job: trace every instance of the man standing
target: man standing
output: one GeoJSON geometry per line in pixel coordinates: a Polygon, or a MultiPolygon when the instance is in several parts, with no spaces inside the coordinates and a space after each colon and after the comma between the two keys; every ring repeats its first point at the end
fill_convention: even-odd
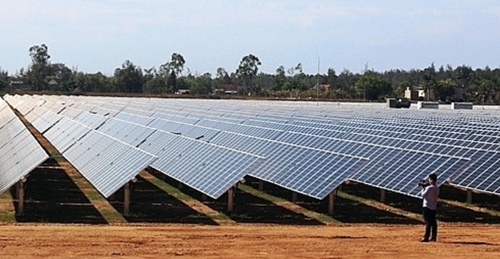
{"type": "Polygon", "coordinates": [[[429,185],[425,187],[422,192],[423,202],[423,215],[426,225],[425,232],[422,242],[430,242],[428,241],[435,242],[437,239],[437,223],[436,218],[437,202],[439,194],[439,188],[437,185],[437,175],[433,173],[429,175],[428,180],[429,185]]]}

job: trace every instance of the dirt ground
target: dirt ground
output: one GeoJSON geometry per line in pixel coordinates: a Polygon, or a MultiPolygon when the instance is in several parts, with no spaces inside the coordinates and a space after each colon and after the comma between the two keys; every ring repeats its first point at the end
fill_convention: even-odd
{"type": "Polygon", "coordinates": [[[416,225],[385,225],[341,224],[333,226],[287,226],[240,224],[232,226],[215,226],[171,224],[165,225],[146,225],[106,226],[41,224],[42,225],[0,225],[0,258],[167,258],[171,257],[190,258],[375,258],[500,258],[500,231],[496,225],[449,224],[441,226],[438,243],[418,243],[423,227],[416,225]]]}

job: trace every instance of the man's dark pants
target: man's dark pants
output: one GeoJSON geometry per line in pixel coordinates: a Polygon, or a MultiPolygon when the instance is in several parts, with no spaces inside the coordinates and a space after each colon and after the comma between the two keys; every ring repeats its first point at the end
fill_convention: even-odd
{"type": "Polygon", "coordinates": [[[424,207],[423,210],[423,214],[426,225],[424,239],[429,239],[430,236],[430,240],[436,240],[437,236],[437,225],[436,214],[436,210],[432,210],[428,208],[424,207]]]}

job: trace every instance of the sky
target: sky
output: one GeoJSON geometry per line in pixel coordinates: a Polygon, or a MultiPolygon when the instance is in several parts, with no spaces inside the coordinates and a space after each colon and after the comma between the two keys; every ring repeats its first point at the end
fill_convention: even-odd
{"type": "Polygon", "coordinates": [[[258,71],[274,74],[279,65],[289,68],[301,63],[305,73],[316,74],[318,70],[318,59],[320,73],[326,73],[330,67],[339,73],[346,69],[358,74],[367,68],[382,72],[393,69],[423,69],[434,63],[436,67],[449,65],[454,66],[466,65],[476,68],[500,68],[500,1],[496,0],[418,0],[382,0],[378,1],[346,0],[185,0],[181,1],[159,0],[52,0],[48,1],[30,0],[0,0],[0,68],[13,74],[30,66],[29,48],[34,45],[47,44],[52,63],[63,63],[67,66],[88,73],[101,72],[109,76],[127,59],[144,69],[160,66],[170,60],[172,53],[179,53],[186,59],[185,67],[193,74],[216,73],[218,67],[224,67],[229,73],[236,70],[243,56],[254,53],[262,63],[258,71]]]}

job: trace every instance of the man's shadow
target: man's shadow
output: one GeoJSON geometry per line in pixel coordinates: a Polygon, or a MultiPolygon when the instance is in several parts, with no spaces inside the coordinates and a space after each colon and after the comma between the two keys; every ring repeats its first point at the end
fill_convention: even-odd
{"type": "Polygon", "coordinates": [[[498,244],[490,243],[491,242],[475,241],[450,241],[446,242],[442,242],[445,243],[452,244],[469,245],[481,245],[494,246],[498,246],[498,244]]]}

